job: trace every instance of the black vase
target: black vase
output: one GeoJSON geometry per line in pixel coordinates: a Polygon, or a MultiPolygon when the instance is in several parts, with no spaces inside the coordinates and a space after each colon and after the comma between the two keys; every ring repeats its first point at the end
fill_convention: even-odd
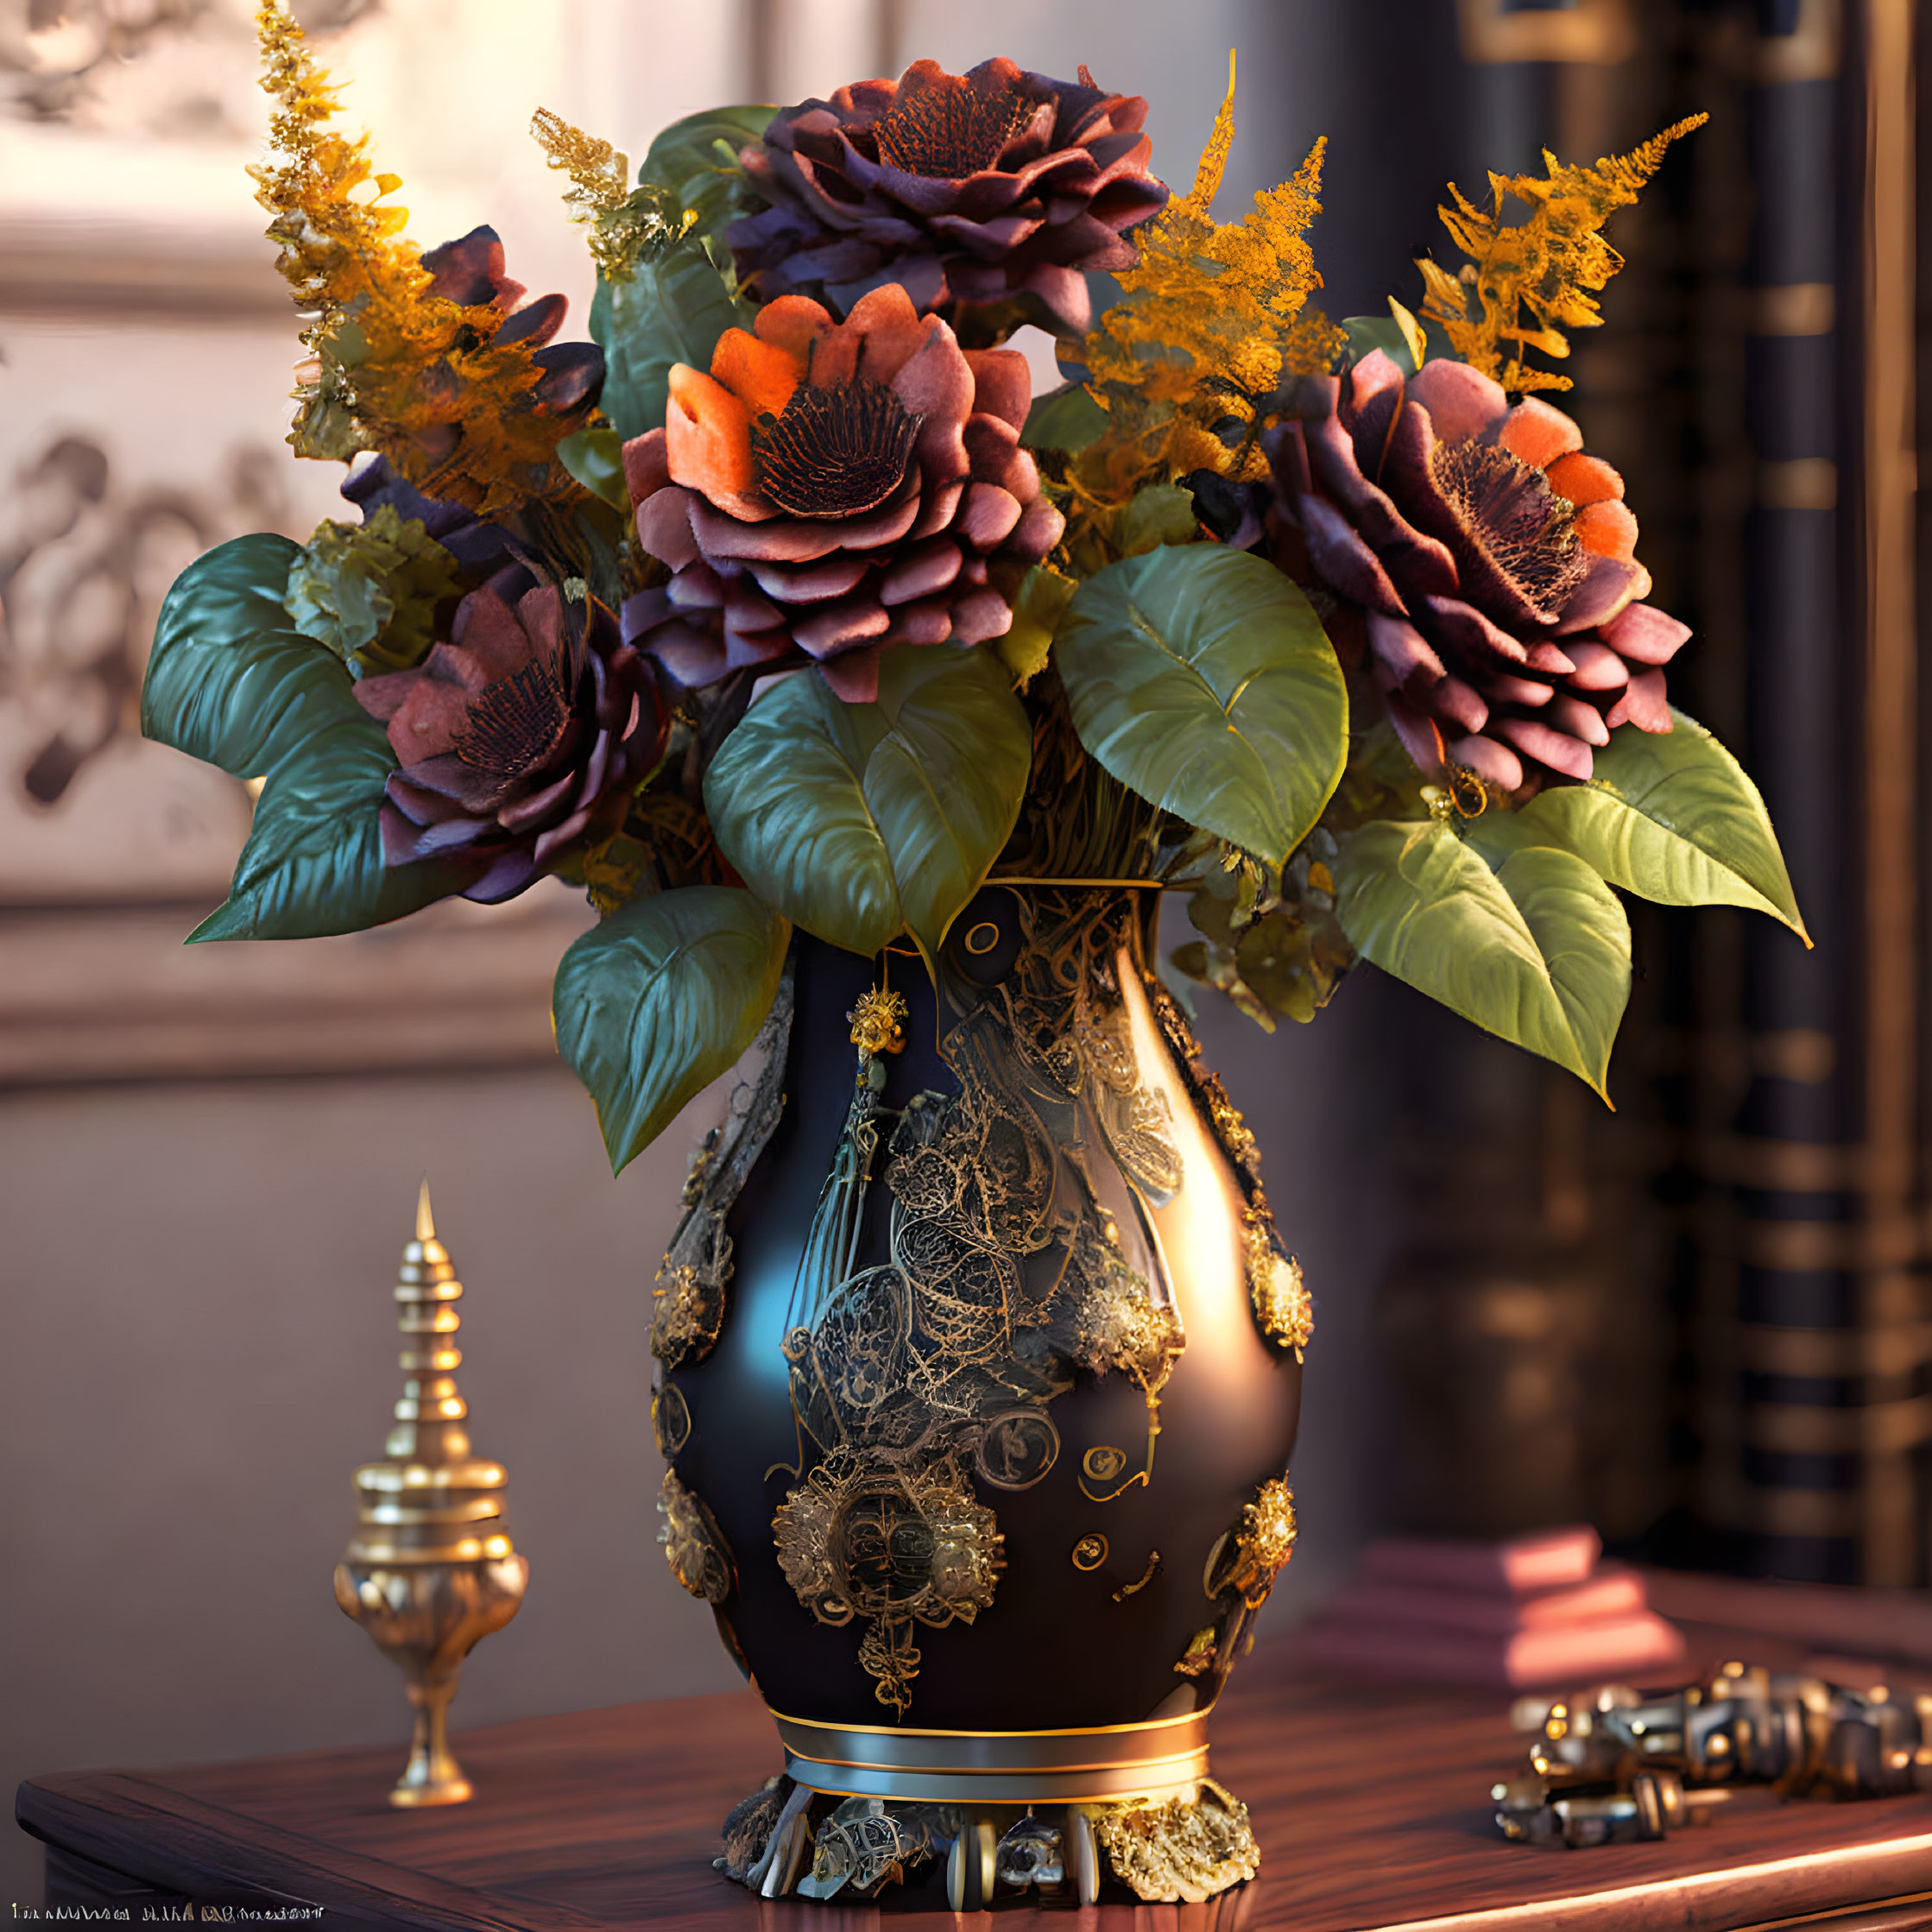
{"type": "Polygon", "coordinates": [[[1146,1897],[1205,1897],[1254,1869],[1244,1811],[1207,1777],[1206,1719],[1295,1534],[1285,1472],[1296,1428],[1308,1297],[1274,1235],[1249,1135],[1147,964],[1153,892],[989,886],[955,923],[930,971],[911,949],[868,962],[801,936],[751,1074],[697,1161],[656,1294],[654,1424],[664,1454],[667,1552],[681,1582],[713,1605],[721,1634],[779,1720],[786,1773],[732,1815],[725,1865],[766,1891],[851,1896],[942,1862],[956,1908],[1032,1883],[1093,1893],[1108,1867],[1146,1897]]]}

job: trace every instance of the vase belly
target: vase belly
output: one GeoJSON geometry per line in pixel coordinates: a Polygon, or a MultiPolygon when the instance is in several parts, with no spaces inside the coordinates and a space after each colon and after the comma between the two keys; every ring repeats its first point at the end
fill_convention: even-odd
{"type": "Polygon", "coordinates": [[[1299,1412],[1299,1335],[1268,1334],[1257,1316],[1256,1271],[1283,1270],[1245,1128],[1196,1061],[1179,1016],[1142,970],[1145,907],[1128,894],[988,888],[957,920],[931,976],[911,952],[886,962],[905,1001],[900,1051],[861,1053],[852,1020],[880,966],[802,938],[794,947],[780,1108],[723,1213],[723,1303],[669,1343],[660,1280],[659,1437],[710,1568],[672,1548],[673,1567],[714,1604],[722,1632],[799,1752],[903,1765],[906,1773],[824,1773],[821,1788],[951,1803],[962,1795],[914,1773],[959,1756],[914,1734],[969,1732],[988,1741],[981,1768],[1040,1771],[988,1796],[1069,1802],[1172,1790],[1203,1775],[1202,1726],[1293,1537],[1285,1478],[1299,1412]],[[992,1734],[1102,1730],[1082,1751],[1013,1740],[1003,1758],[992,1734]],[[889,1732],[898,1742],[854,1746],[853,1734],[889,1732]]]}

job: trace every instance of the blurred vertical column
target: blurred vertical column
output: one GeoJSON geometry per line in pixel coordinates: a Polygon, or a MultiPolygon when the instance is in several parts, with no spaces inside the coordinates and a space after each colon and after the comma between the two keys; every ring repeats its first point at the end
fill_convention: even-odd
{"type": "Polygon", "coordinates": [[[745,0],[749,69],[754,99],[784,104],[829,94],[835,87],[861,77],[897,76],[905,60],[900,49],[902,0],[745,0]]]}
{"type": "Polygon", "coordinates": [[[1700,1514],[1747,1570],[1826,1580],[1905,1584],[1925,1576],[1927,1503],[1920,1466],[1932,1429],[1923,1282],[1926,1242],[1919,1165],[1920,848],[1916,824],[1922,743],[1914,616],[1915,60],[1911,0],[1761,0],[1744,100],[1755,207],[1746,269],[1746,432],[1755,463],[1754,501],[1744,525],[1746,754],[1777,823],[1817,950],[1809,953],[1757,921],[1742,931],[1739,1074],[1745,1091],[1728,1133],[1702,1138],[1696,1161],[1707,1190],[1697,1231],[1700,1514]]]}

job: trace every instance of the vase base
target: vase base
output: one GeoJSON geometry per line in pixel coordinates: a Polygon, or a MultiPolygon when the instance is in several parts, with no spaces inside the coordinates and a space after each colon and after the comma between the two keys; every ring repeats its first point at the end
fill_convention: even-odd
{"type": "Polygon", "coordinates": [[[836,1796],[779,1776],[736,1807],[725,1822],[720,1871],[762,1896],[854,1900],[875,1897],[890,1885],[944,1883],[949,1907],[957,1912],[1020,1902],[1034,1892],[1092,1904],[1107,1878],[1116,1879],[1145,1902],[1202,1903],[1253,1877],[1260,1861],[1245,1805],[1212,1780],[1203,1779],[1190,1792],[1161,1797],[1059,1806],[934,1804],[883,1796],[836,1796]]]}

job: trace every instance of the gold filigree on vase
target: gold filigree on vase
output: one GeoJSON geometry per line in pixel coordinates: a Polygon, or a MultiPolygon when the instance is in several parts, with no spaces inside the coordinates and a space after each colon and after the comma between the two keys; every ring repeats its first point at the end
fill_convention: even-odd
{"type": "Polygon", "coordinates": [[[454,1380],[461,1288],[447,1250],[436,1236],[426,1179],[419,1199],[415,1238],[406,1246],[395,1294],[405,1343],[400,1361],[407,1378],[387,1444],[388,1458],[356,1470],[360,1525],[333,1576],[338,1604],[403,1671],[415,1720],[408,1764],[388,1798],[393,1805],[410,1808],[463,1803],[473,1791],[447,1743],[447,1714],[464,1660],[477,1641],[508,1623],[522,1603],[529,1567],[500,1525],[506,1475],[501,1465],[473,1455],[466,1426],[468,1410],[454,1380]]]}

